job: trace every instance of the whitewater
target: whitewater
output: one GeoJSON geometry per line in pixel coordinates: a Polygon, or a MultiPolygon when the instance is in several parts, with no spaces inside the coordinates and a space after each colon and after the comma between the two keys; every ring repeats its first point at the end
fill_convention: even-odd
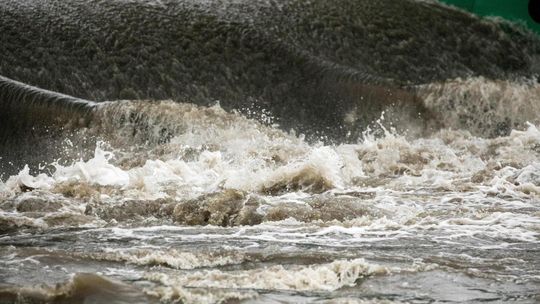
{"type": "Polygon", "coordinates": [[[526,27],[498,18],[483,18],[433,0],[0,0],[0,304],[7,303],[368,303],[540,303],[540,38],[526,27]]]}
{"type": "MultiPolygon", "coordinates": [[[[33,169],[27,166],[18,173],[4,178],[0,186],[0,282],[0,296],[7,301],[122,303],[170,302],[197,303],[279,303],[283,302],[322,303],[349,303],[516,302],[535,303],[539,300],[540,268],[540,136],[539,123],[525,122],[505,136],[493,137],[474,135],[469,130],[445,128],[426,136],[399,135],[385,120],[384,113],[355,143],[333,144],[306,141],[301,134],[281,131],[269,116],[257,121],[234,111],[225,111],[217,104],[207,107],[168,101],[103,103],[99,110],[104,120],[88,129],[67,132],[61,139],[62,157],[33,169]],[[73,142],[81,138],[95,138],[87,143],[88,152],[73,142]]],[[[512,93],[524,97],[538,85],[515,85],[512,93]]],[[[485,92],[491,85],[483,80],[478,84],[485,92]]]]}

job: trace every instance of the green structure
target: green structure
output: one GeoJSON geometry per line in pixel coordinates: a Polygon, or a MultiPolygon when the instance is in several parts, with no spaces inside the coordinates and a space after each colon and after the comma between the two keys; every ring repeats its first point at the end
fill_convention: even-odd
{"type": "Polygon", "coordinates": [[[531,16],[529,10],[529,2],[533,2],[536,0],[440,0],[441,2],[461,8],[481,16],[499,16],[508,20],[523,24],[540,35],[540,23],[536,22],[531,16]]]}

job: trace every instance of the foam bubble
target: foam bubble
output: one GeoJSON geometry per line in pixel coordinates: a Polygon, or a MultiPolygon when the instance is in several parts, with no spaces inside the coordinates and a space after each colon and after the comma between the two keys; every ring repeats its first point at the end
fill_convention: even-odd
{"type": "Polygon", "coordinates": [[[163,265],[177,269],[194,269],[204,267],[212,267],[239,264],[243,262],[245,258],[242,254],[212,253],[207,254],[203,253],[182,252],[174,249],[167,250],[147,249],[143,248],[137,249],[118,249],[107,248],[103,252],[99,252],[90,254],[82,254],[81,257],[90,257],[94,259],[112,261],[120,261],[138,265],[147,265],[152,266],[159,265],[163,265]]]}
{"type": "Polygon", "coordinates": [[[367,276],[385,274],[392,271],[388,268],[367,262],[363,259],[336,261],[331,263],[311,266],[293,266],[289,268],[282,266],[274,266],[267,268],[236,272],[225,272],[217,270],[202,271],[174,277],[161,273],[150,274],[146,275],[147,279],[157,281],[166,286],[193,287],[236,288],[261,289],[288,290],[304,291],[309,290],[313,291],[320,290],[332,291],[345,286],[354,286],[357,280],[367,276]]]}

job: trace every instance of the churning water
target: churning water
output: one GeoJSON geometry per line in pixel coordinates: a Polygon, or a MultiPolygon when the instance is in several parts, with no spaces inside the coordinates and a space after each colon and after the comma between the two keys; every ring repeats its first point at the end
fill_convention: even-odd
{"type": "MultiPolygon", "coordinates": [[[[92,127],[64,134],[60,162],[42,165],[40,175],[26,168],[0,182],[0,270],[0,297],[5,301],[120,303],[156,302],[215,303],[273,303],[292,302],[341,303],[516,302],[533,304],[540,299],[540,131],[536,123],[527,123],[503,137],[487,138],[462,129],[443,129],[423,138],[396,134],[382,117],[354,144],[328,145],[307,142],[300,136],[278,130],[267,116],[267,125],[251,120],[238,113],[224,111],[220,106],[202,107],[183,103],[129,101],[104,104],[97,110],[103,119],[92,127]],[[81,156],[81,147],[72,141],[93,134],[96,143],[88,157],[81,156]]],[[[532,93],[538,85],[514,84],[513,101],[532,93]]],[[[484,93],[493,84],[476,79],[484,93]]],[[[539,115],[530,109],[522,115],[539,115]]],[[[495,110],[492,115],[509,115],[495,110]]],[[[470,83],[461,85],[471,91],[470,83]]]]}
{"type": "Polygon", "coordinates": [[[500,21],[488,21],[426,0],[232,0],[64,0],[60,1],[2,0],[0,4],[0,299],[4,303],[539,303],[540,295],[540,40],[532,34],[500,21]],[[47,91],[19,83],[2,76],[42,87],[47,91]]]}

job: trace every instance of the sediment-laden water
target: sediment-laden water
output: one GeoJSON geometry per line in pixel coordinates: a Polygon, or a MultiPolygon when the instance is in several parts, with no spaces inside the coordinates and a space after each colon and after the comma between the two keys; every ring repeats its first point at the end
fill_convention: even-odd
{"type": "Polygon", "coordinates": [[[431,1],[335,0],[218,1],[214,0],[107,0],[0,1],[0,231],[0,303],[527,303],[540,302],[540,39],[529,31],[501,20],[485,20],[431,1]]]}
{"type": "MultiPolygon", "coordinates": [[[[40,174],[30,175],[28,167],[0,183],[0,256],[0,297],[2,301],[119,303],[174,302],[196,303],[207,302],[279,303],[284,302],[351,303],[509,302],[534,303],[540,299],[540,173],[540,130],[532,122],[506,136],[491,138],[471,135],[469,131],[444,129],[426,137],[414,138],[396,134],[384,127],[384,118],[374,124],[379,132],[367,132],[355,144],[329,145],[305,142],[302,137],[250,120],[237,113],[228,113],[218,106],[205,107],[169,102],[131,102],[107,104],[100,109],[105,117],[117,117],[95,126],[102,134],[89,158],[66,165],[45,163],[40,174]],[[114,125],[135,110],[141,115],[136,128],[143,124],[146,132],[134,133],[134,124],[114,125]],[[159,141],[165,128],[169,134],[166,142],[159,141]]],[[[79,134],[67,135],[62,147],[65,157],[79,153],[69,138],[79,134]]],[[[93,128],[77,131],[92,134],[93,128]]]]}

